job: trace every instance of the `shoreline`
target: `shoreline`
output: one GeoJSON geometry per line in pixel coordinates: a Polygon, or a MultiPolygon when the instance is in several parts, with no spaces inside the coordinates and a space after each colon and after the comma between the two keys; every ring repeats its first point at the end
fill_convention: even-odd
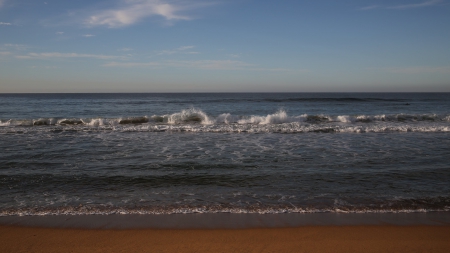
{"type": "Polygon", "coordinates": [[[223,213],[187,214],[133,215],[64,215],[42,216],[6,216],[0,217],[0,226],[32,227],[43,228],[88,229],[205,229],[254,229],[277,228],[292,228],[308,226],[380,226],[384,225],[395,226],[450,226],[450,212],[428,212],[426,213],[295,213],[273,214],[245,214],[223,213]]]}

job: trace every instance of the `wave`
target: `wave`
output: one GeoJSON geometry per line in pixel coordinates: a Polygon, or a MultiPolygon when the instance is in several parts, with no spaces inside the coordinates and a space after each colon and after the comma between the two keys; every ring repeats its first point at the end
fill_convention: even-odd
{"type": "Polygon", "coordinates": [[[293,213],[409,213],[446,212],[450,212],[450,201],[448,197],[432,197],[434,198],[386,200],[386,202],[374,204],[353,204],[337,199],[335,200],[333,205],[327,206],[315,207],[310,205],[307,207],[297,206],[291,203],[275,205],[253,204],[245,206],[236,206],[232,204],[188,205],[170,205],[144,206],[132,205],[134,206],[115,206],[111,204],[96,205],[88,204],[79,204],[75,206],[28,207],[10,208],[0,209],[0,216],[33,216],[56,215],[101,215],[124,214],[177,214],[200,213],[230,213],[253,214],[270,214],[293,213]]]}
{"type": "Polygon", "coordinates": [[[289,116],[287,112],[283,110],[263,116],[255,115],[233,115],[230,113],[226,113],[215,116],[211,116],[198,109],[192,108],[187,110],[171,114],[133,117],[107,118],[49,118],[27,119],[16,119],[0,120],[0,126],[4,127],[25,126],[38,126],[36,127],[49,126],[73,127],[77,126],[84,127],[119,127],[123,125],[142,125],[147,127],[161,130],[168,129],[178,129],[188,131],[189,128],[196,129],[213,129],[217,128],[226,131],[230,131],[225,129],[236,129],[231,131],[244,131],[259,128],[263,131],[273,127],[273,131],[282,131],[282,129],[291,129],[295,132],[326,131],[347,132],[410,131],[447,131],[450,126],[450,115],[426,114],[390,114],[368,115],[327,115],[323,114],[311,115],[306,114],[289,116]]]}

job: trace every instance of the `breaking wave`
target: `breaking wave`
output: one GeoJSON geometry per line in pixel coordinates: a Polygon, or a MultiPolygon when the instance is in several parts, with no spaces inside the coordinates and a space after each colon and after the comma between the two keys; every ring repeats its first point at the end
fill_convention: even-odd
{"type": "Polygon", "coordinates": [[[283,110],[263,116],[255,115],[234,115],[230,113],[226,113],[215,116],[211,116],[198,109],[193,108],[172,114],[134,117],[106,118],[49,118],[0,120],[0,126],[7,127],[9,131],[14,132],[14,127],[38,127],[53,126],[52,130],[58,129],[65,130],[96,130],[142,131],[209,132],[281,132],[285,133],[314,132],[351,132],[355,133],[374,132],[450,132],[450,115],[426,114],[391,114],[369,115],[326,115],[322,114],[314,115],[305,114],[292,116],[283,110]]]}

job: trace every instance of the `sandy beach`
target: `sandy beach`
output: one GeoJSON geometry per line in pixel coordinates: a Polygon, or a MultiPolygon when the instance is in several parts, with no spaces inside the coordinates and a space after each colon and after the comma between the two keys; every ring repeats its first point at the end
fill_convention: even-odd
{"type": "Polygon", "coordinates": [[[183,229],[179,230],[167,229],[132,229],[114,230],[80,229],[38,228],[9,226],[0,226],[0,252],[47,252],[178,252],[450,252],[450,226],[392,226],[307,226],[295,228],[255,229],[183,229]]]}

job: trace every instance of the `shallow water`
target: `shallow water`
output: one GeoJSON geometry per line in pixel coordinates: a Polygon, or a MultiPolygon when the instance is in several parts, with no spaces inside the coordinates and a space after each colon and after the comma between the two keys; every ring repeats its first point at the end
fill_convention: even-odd
{"type": "Polygon", "coordinates": [[[321,94],[0,94],[0,215],[88,214],[189,213],[195,212],[206,213],[226,212],[239,213],[348,212],[419,212],[450,211],[450,94],[369,94],[321,94]]]}

